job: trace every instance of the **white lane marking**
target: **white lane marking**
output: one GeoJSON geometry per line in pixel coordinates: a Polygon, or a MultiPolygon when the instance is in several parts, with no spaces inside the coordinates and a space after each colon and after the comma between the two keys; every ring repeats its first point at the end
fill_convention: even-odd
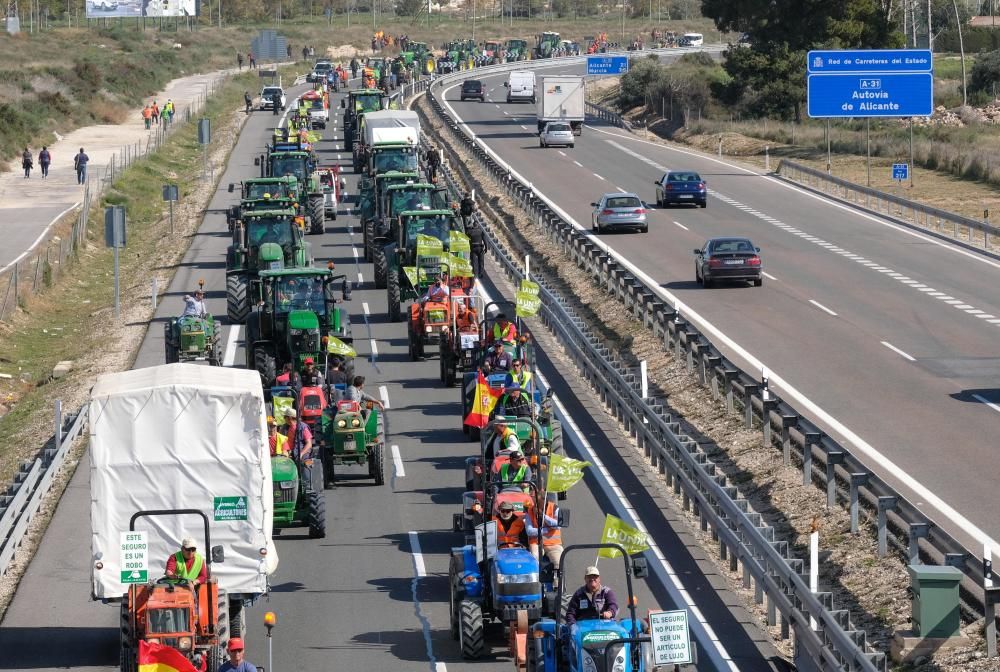
{"type": "Polygon", "coordinates": [[[388,386],[382,385],[378,387],[379,391],[379,395],[385,408],[387,409],[390,408],[390,405],[387,387],[388,386]]]}
{"type": "Polygon", "coordinates": [[[359,271],[357,275],[358,280],[358,284],[360,285],[364,283],[363,274],[359,271]]]}
{"type": "Polygon", "coordinates": [[[573,163],[579,167],[581,167],[582,169],[583,165],[578,161],[574,160],[573,163]]]}
{"type": "Polygon", "coordinates": [[[370,311],[369,306],[367,302],[363,302],[362,305],[365,316],[369,316],[370,315],[370,311]]]}
{"type": "Polygon", "coordinates": [[[809,303],[811,304],[832,316],[837,316],[837,313],[816,301],[811,299],[810,298],[809,303]]]}
{"type": "Polygon", "coordinates": [[[433,649],[432,633],[429,620],[423,613],[418,595],[418,588],[419,580],[427,576],[426,568],[417,532],[409,530],[408,534],[410,545],[410,551],[413,559],[414,571],[414,577],[411,583],[411,591],[415,614],[420,622],[425,645],[426,654],[434,672],[447,672],[446,664],[436,660],[433,649]]]}
{"type": "Polygon", "coordinates": [[[566,156],[565,152],[561,150],[557,150],[560,155],[565,157],[566,156]]]}
{"type": "Polygon", "coordinates": [[[520,125],[520,128],[523,130],[527,130],[527,127],[524,125],[520,125]]]}
{"type": "Polygon", "coordinates": [[[686,226],[677,221],[674,221],[673,223],[684,230],[691,230],[686,226]]]}
{"type": "Polygon", "coordinates": [[[423,578],[427,576],[425,565],[419,540],[418,533],[414,531],[408,531],[411,551],[414,563],[415,574],[417,578],[423,578]]]}
{"type": "Polygon", "coordinates": [[[596,173],[593,173],[594,176],[603,181],[605,181],[605,178],[600,175],[596,173]]]}
{"type": "Polygon", "coordinates": [[[625,190],[620,187],[616,185],[612,185],[617,191],[617,193],[626,193],[625,190]]]}
{"type": "MultiPolygon", "coordinates": [[[[1000,544],[964,516],[857,434],[818,405],[789,383],[769,365],[770,383],[780,388],[806,412],[811,413],[817,421],[824,423],[845,442],[855,447],[859,452],[902,483],[927,505],[924,509],[932,508],[956,525],[965,533],[993,551],[1000,552],[1000,544]]],[[[607,244],[605,250],[636,276],[655,289],[657,294],[718,342],[728,348],[752,369],[761,370],[766,365],[669,291],[663,288],[651,277],[607,244]]],[[[536,188],[535,193],[567,222],[582,232],[586,229],[555,202],[536,188]]],[[[503,166],[524,183],[529,183],[480,139],[479,145],[503,166]]],[[[760,174],[738,166],[730,166],[749,174],[760,174]]],[[[607,131],[591,127],[595,132],[616,135],[607,131]]],[[[704,155],[674,150],[705,159],[704,155]]],[[[455,115],[454,109],[446,103],[451,114],[455,115]]],[[[867,217],[873,221],[883,223],[875,217],[867,217]]],[[[935,244],[940,244],[938,240],[926,239],[935,244]]],[[[721,161],[716,161],[722,165],[731,165],[721,161]]],[[[775,181],[783,186],[789,186],[779,181],[775,181]]],[[[616,136],[625,139],[633,140],[624,136],[616,136]]],[[[995,323],[1000,325],[1000,318],[995,323]]]]}
{"type": "Polygon", "coordinates": [[[766,272],[762,271],[762,275],[769,279],[773,281],[777,281],[776,277],[766,272]]]}
{"type": "Polygon", "coordinates": [[[378,352],[377,343],[375,339],[371,337],[370,342],[371,352],[373,357],[378,357],[378,352]]]}
{"type": "Polygon", "coordinates": [[[359,255],[358,250],[356,246],[352,246],[352,252],[355,259],[358,259],[359,255]]]}
{"type": "Polygon", "coordinates": [[[915,361],[915,358],[898,348],[894,346],[890,343],[886,341],[881,341],[882,345],[895,352],[904,358],[912,362],[915,361]]]}
{"type": "Polygon", "coordinates": [[[235,362],[236,353],[239,336],[242,325],[237,324],[231,326],[228,334],[225,354],[224,356],[223,365],[227,367],[232,367],[235,362]]]}
{"type": "Polygon", "coordinates": [[[1000,405],[992,402],[978,394],[971,395],[977,400],[986,405],[995,411],[1000,412],[1000,405]]]}
{"type": "MultiPolygon", "coordinates": [[[[554,395],[553,400],[564,424],[570,427],[571,441],[576,444],[580,450],[599,472],[604,481],[615,496],[609,498],[614,508],[625,514],[623,518],[632,524],[646,535],[648,544],[667,576],[670,582],[683,600],[688,610],[696,619],[720,657],[727,663],[733,672],[739,672],[738,667],[688,591],[675,570],[651,535],[622,489],[611,474],[558,397],[554,395]]],[[[551,389],[549,382],[539,370],[536,374],[546,390],[551,389]]]]}
{"type": "Polygon", "coordinates": [[[405,470],[398,445],[394,444],[391,445],[391,449],[395,470],[396,477],[405,477],[405,470]]]}

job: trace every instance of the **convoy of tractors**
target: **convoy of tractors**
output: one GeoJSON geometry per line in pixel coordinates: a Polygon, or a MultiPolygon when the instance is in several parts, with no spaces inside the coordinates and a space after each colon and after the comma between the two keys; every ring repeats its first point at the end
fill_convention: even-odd
{"type": "MultiPolygon", "coordinates": [[[[246,326],[244,367],[222,367],[218,324],[207,312],[171,319],[165,326],[166,365],[101,376],[91,394],[92,495],[102,510],[94,513],[93,598],[118,604],[121,611],[121,671],[137,672],[140,649],[151,642],[175,648],[201,670],[217,672],[227,640],[245,634],[244,608],[268,592],[268,577],[279,565],[272,530],[296,526],[307,528],[310,539],[328,536],[325,489],[335,486],[337,471],[364,469],[377,487],[385,483],[386,421],[382,405],[352,387],[355,354],[349,310],[352,283],[332,265],[316,266],[310,235],[324,233],[346,199],[340,165],[323,166],[315,151],[322,129],[335,128],[331,90],[323,79],[291,105],[290,118],[255,160],[261,174],[228,187],[240,200],[226,211],[232,241],[226,256],[227,321],[246,326]],[[205,550],[204,580],[161,576],[161,561],[176,551],[180,530],[199,530],[198,548],[205,550]],[[143,494],[126,493],[116,485],[126,480],[143,494]],[[311,450],[304,450],[303,426],[311,430],[311,450]]],[[[416,113],[396,108],[385,90],[361,83],[341,97],[344,141],[358,179],[355,210],[367,260],[374,262],[376,288],[385,289],[389,322],[406,322],[410,359],[439,358],[441,384],[458,388],[462,416],[454,419],[477,448],[466,463],[461,509],[452,522],[456,537],[449,564],[450,626],[464,658],[477,659],[489,650],[490,622],[502,623],[505,643],[517,670],[604,670],[618,672],[649,670],[647,625],[635,615],[631,578],[646,576],[645,562],[624,554],[630,618],[578,622],[571,628],[562,618],[572,587],[545,551],[550,539],[569,524],[569,511],[560,507],[566,492],[549,492],[549,462],[563,451],[562,425],[554,414],[551,395],[537,387],[533,342],[511,309],[484,301],[473,276],[469,241],[452,195],[425,160],[428,151],[416,113]],[[506,366],[494,366],[501,352],[521,362],[523,388],[506,366]],[[511,519],[535,535],[508,536],[511,519]],[[528,470],[511,468],[523,458],[528,470]]],[[[551,56],[560,43],[558,33],[543,33],[532,50],[524,39],[480,44],[456,39],[437,60],[426,44],[411,42],[397,61],[373,59],[366,68],[421,73],[551,56]]],[[[564,555],[600,544],[566,547],[564,555]]]]}

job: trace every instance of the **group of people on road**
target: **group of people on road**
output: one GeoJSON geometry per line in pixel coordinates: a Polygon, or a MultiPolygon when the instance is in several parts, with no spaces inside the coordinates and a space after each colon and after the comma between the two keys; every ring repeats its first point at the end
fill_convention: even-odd
{"type": "Polygon", "coordinates": [[[172,121],[175,111],[175,105],[170,98],[161,109],[155,100],[145,105],[141,112],[145,127],[149,131],[153,126],[158,125],[162,121],[165,125],[169,125],[172,121]]]}
{"type": "MultiPolygon", "coordinates": [[[[77,177],[77,183],[81,185],[85,184],[87,175],[87,165],[90,159],[81,147],[78,154],[74,155],[74,167],[77,177]]],[[[49,174],[49,170],[53,159],[53,155],[47,146],[43,146],[38,155],[38,164],[43,178],[47,178],[49,174]]],[[[21,163],[24,174],[24,179],[30,179],[31,172],[34,168],[34,158],[30,149],[25,146],[21,159],[21,163]]]]}

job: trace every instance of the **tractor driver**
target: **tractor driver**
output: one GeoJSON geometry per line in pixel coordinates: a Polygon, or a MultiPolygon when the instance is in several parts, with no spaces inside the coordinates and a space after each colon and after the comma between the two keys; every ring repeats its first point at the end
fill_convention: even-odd
{"type": "Polygon", "coordinates": [[[380,410],[384,411],[384,406],[382,402],[368,394],[363,389],[365,382],[365,376],[355,376],[351,385],[347,387],[345,399],[361,404],[369,401],[376,405],[380,410]]]}
{"type": "Polygon", "coordinates": [[[281,244],[283,236],[279,222],[271,220],[267,223],[267,227],[257,243],[261,245],[265,243],[272,243],[281,244]]]}
{"type": "Polygon", "coordinates": [[[286,425],[286,435],[288,442],[290,456],[299,467],[301,478],[307,483],[312,484],[313,441],[311,431],[305,423],[298,421],[297,412],[293,407],[285,411],[286,425]]]}
{"type": "Polygon", "coordinates": [[[201,554],[197,553],[196,543],[193,538],[187,537],[182,540],[180,550],[168,557],[165,572],[167,578],[184,580],[202,584],[207,582],[207,571],[204,558],[201,554]]]}
{"type": "Polygon", "coordinates": [[[181,317],[186,317],[190,316],[202,318],[209,314],[204,302],[204,290],[200,287],[191,295],[185,295],[184,299],[185,303],[185,307],[181,317]]]}
{"type": "Polygon", "coordinates": [[[500,480],[505,484],[500,490],[508,492],[522,490],[527,492],[528,488],[520,484],[526,483],[532,481],[532,470],[526,463],[523,453],[519,450],[513,450],[509,456],[509,462],[502,464],[499,471],[500,480]]]}
{"type": "Polygon", "coordinates": [[[528,546],[528,537],[525,525],[521,516],[515,515],[513,502],[505,501],[499,504],[499,513],[497,521],[497,548],[513,545],[518,545],[524,547],[528,546]]]}
{"type": "Polygon", "coordinates": [[[504,350],[502,341],[498,340],[493,343],[493,349],[487,356],[483,364],[483,366],[487,373],[507,373],[512,367],[512,356],[504,350]]]}
{"type": "Polygon", "coordinates": [[[303,363],[304,367],[301,373],[301,385],[304,387],[317,387],[323,385],[323,377],[315,367],[315,362],[313,357],[306,357],[303,363]]]}
{"type": "Polygon", "coordinates": [[[286,454],[287,450],[287,444],[288,438],[277,432],[277,425],[275,420],[272,416],[268,416],[267,421],[268,433],[271,456],[282,455],[286,454]]]}
{"type": "Polygon", "coordinates": [[[522,390],[526,390],[528,385],[532,378],[532,373],[526,370],[521,359],[514,359],[512,363],[512,368],[505,381],[505,387],[509,388],[512,383],[516,383],[520,386],[522,390]]]}
{"type": "Polygon", "coordinates": [[[501,402],[502,411],[504,416],[525,417],[531,417],[531,402],[527,396],[522,394],[521,387],[517,382],[511,382],[505,389],[505,394],[501,402]]]}
{"type": "Polygon", "coordinates": [[[421,303],[426,303],[427,301],[440,302],[446,302],[450,295],[450,287],[448,283],[448,272],[442,271],[435,283],[429,287],[427,292],[421,299],[421,303]]]}
{"type": "Polygon", "coordinates": [[[517,330],[514,324],[510,322],[505,314],[501,313],[496,316],[496,320],[491,331],[489,333],[491,343],[492,342],[500,341],[508,345],[514,345],[517,338],[517,330]]]}
{"type": "Polygon", "coordinates": [[[474,309],[470,309],[463,300],[456,302],[457,307],[456,322],[456,326],[459,333],[473,333],[477,331],[476,315],[474,309]]]}
{"type": "Polygon", "coordinates": [[[602,586],[599,569],[594,565],[586,569],[584,585],[574,593],[566,609],[564,617],[567,625],[572,626],[579,620],[595,620],[600,619],[609,620],[615,618],[618,611],[618,606],[613,589],[602,586]]]}

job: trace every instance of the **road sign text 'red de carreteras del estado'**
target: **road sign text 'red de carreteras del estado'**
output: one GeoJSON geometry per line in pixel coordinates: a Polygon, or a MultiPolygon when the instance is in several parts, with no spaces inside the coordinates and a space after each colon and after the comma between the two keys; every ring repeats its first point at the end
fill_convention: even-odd
{"type": "Polygon", "coordinates": [[[930,50],[860,50],[810,51],[807,57],[807,114],[812,118],[897,117],[930,116],[933,111],[933,62],[930,50]]]}

